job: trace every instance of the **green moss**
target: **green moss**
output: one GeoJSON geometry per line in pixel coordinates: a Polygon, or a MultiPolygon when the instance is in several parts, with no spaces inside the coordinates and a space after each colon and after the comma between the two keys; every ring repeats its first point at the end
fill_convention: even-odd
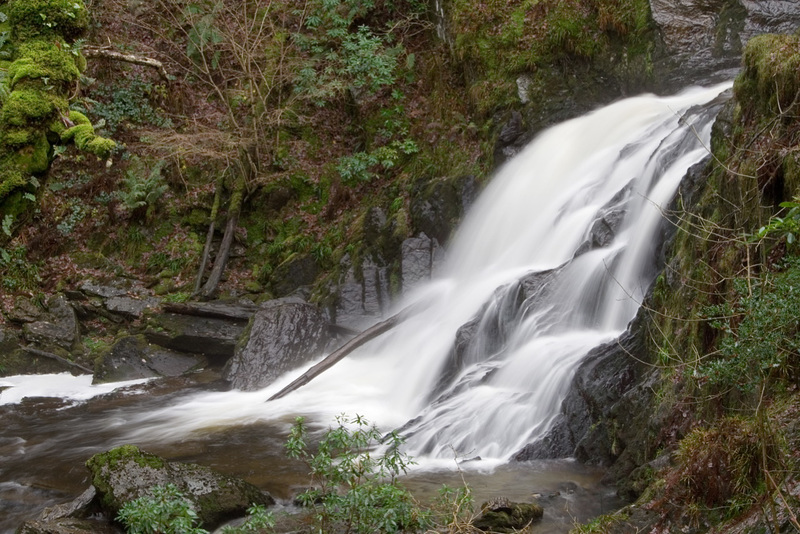
{"type": "Polygon", "coordinates": [[[43,124],[55,119],[60,111],[66,111],[67,105],[66,100],[53,95],[30,89],[14,90],[7,99],[0,113],[0,125],[4,128],[8,126],[25,127],[43,124]]]}
{"type": "Polygon", "coordinates": [[[37,174],[45,172],[49,166],[50,162],[51,147],[44,134],[40,134],[33,142],[23,147],[17,151],[15,161],[17,167],[24,173],[33,174],[37,174]]]}
{"type": "Polygon", "coordinates": [[[81,113],[74,110],[70,111],[69,118],[74,125],[63,131],[60,135],[63,142],[67,142],[74,140],[75,144],[80,150],[87,151],[101,157],[106,157],[116,145],[114,141],[96,135],[89,119],[81,113]]]}
{"type": "Polygon", "coordinates": [[[776,113],[786,109],[795,101],[800,90],[800,35],[784,35],[766,34],[755,37],[747,43],[743,56],[743,69],[735,81],[734,92],[738,101],[750,111],[769,111],[776,113]]]}
{"type": "Polygon", "coordinates": [[[77,80],[80,73],[75,61],[75,57],[70,52],[65,44],[58,40],[53,41],[35,40],[21,44],[18,48],[17,58],[10,66],[8,72],[10,79],[10,86],[13,90],[16,83],[24,79],[40,79],[45,87],[56,86],[60,84],[70,84],[77,80]]]}
{"type": "Polygon", "coordinates": [[[13,211],[6,203],[7,197],[14,191],[19,188],[26,186],[28,182],[27,178],[18,167],[11,165],[6,157],[0,164],[0,201],[3,201],[3,214],[9,214],[13,211]]]}
{"type": "Polygon", "coordinates": [[[88,14],[82,0],[10,0],[7,5],[7,14],[13,31],[12,37],[15,42],[22,42],[42,37],[60,36],[69,40],[73,40],[79,37],[88,27],[88,14]]]}

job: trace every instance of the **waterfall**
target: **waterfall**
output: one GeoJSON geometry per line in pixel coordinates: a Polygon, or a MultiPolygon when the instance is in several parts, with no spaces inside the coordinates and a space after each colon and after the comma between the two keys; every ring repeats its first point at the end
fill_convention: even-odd
{"type": "Polygon", "coordinates": [[[414,303],[420,311],[389,333],[362,348],[292,394],[272,402],[263,401],[303,372],[299,368],[261,392],[210,392],[146,416],[139,424],[142,435],[173,437],[195,430],[268,419],[288,425],[295,415],[306,415],[312,423],[327,426],[339,413],[360,414],[384,429],[401,428],[411,455],[421,461],[479,456],[486,462],[504,462],[526,444],[541,437],[557,414],[576,367],[591,349],[620,335],[634,316],[657,271],[658,241],[665,208],[689,167],[707,156],[711,126],[719,106],[709,106],[730,84],[713,87],[693,89],[672,97],[641,96],[621,101],[543,132],[520,154],[501,168],[473,207],[455,237],[442,275],[407,297],[404,306],[414,303]]]}

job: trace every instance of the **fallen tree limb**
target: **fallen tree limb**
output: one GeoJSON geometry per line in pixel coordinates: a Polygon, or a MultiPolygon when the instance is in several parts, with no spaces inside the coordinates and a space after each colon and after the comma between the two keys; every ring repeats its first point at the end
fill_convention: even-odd
{"type": "Polygon", "coordinates": [[[305,385],[358,348],[395,327],[407,318],[415,307],[412,305],[389,318],[374,325],[356,336],[337,349],[277,393],[270,397],[268,401],[279,399],[305,385]]]}
{"type": "Polygon", "coordinates": [[[158,70],[162,78],[169,82],[169,75],[164,65],[161,61],[151,58],[119,52],[106,47],[85,46],[81,51],[85,57],[90,58],[96,57],[126,62],[146,66],[152,67],[158,70]]]}
{"type": "Polygon", "coordinates": [[[89,374],[93,374],[93,370],[71,361],[67,360],[67,359],[52,353],[30,347],[22,347],[23,350],[32,354],[48,358],[53,359],[68,366],[76,368],[89,374]]]}

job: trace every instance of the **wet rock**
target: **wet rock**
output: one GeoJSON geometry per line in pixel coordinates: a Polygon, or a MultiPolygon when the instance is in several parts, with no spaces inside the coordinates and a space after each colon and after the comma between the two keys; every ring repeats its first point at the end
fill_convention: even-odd
{"type": "Polygon", "coordinates": [[[108,522],[92,519],[66,518],[49,521],[41,521],[37,520],[25,522],[16,532],[16,534],[124,534],[123,530],[108,522]]]}
{"type": "Polygon", "coordinates": [[[279,299],[267,303],[255,314],[243,337],[245,341],[240,345],[232,359],[226,365],[223,376],[235,388],[248,391],[260,389],[268,385],[287,371],[297,367],[320,355],[324,350],[330,340],[328,324],[320,310],[315,306],[296,299],[279,299]]]}
{"type": "Polygon", "coordinates": [[[352,265],[350,257],[346,255],[341,262],[344,273],[342,280],[336,288],[336,296],[332,316],[334,322],[338,325],[360,331],[383,316],[388,311],[391,301],[389,289],[389,276],[386,269],[379,267],[373,260],[365,259],[358,270],[352,265]]]}
{"type": "Polygon", "coordinates": [[[541,519],[543,515],[543,508],[537,504],[512,502],[506,498],[496,498],[481,505],[481,515],[473,522],[473,526],[486,532],[509,533],[518,531],[541,519]]]}
{"type": "Polygon", "coordinates": [[[404,240],[402,244],[401,266],[402,290],[407,291],[424,281],[430,279],[437,266],[443,262],[443,251],[436,239],[432,239],[423,233],[416,237],[404,240]]]}
{"type": "Polygon", "coordinates": [[[516,110],[511,113],[510,118],[502,125],[497,139],[494,151],[495,165],[499,165],[510,159],[520,152],[530,139],[530,135],[524,124],[522,114],[516,110]]]}
{"type": "Polygon", "coordinates": [[[715,80],[732,79],[739,68],[743,44],[756,35],[767,33],[791,33],[800,26],[800,13],[794,0],[650,0],[651,11],[663,41],[663,49],[654,56],[655,69],[663,73],[661,77],[664,85],[671,89],[677,89],[704,79],[715,80]]]}
{"type": "Polygon", "coordinates": [[[49,507],[42,511],[36,519],[44,522],[50,522],[66,518],[84,518],[89,516],[98,511],[94,505],[94,500],[96,496],[96,489],[92,486],[71,502],[70,502],[49,507]]]}
{"type": "Polygon", "coordinates": [[[63,295],[55,295],[49,299],[46,305],[47,313],[41,316],[41,320],[28,323],[23,326],[23,334],[27,342],[44,348],[59,347],[68,351],[72,350],[80,336],[78,319],[74,310],[67,300],[63,295]]]}
{"type": "Polygon", "coordinates": [[[126,336],[117,340],[108,352],[102,356],[102,360],[98,365],[93,379],[93,383],[104,383],[155,377],[166,377],[179,376],[201,366],[206,362],[202,357],[177,352],[150,344],[144,335],[126,336]]]}
{"type": "Polygon", "coordinates": [[[115,517],[124,503],[144,495],[154,486],[172,484],[192,502],[205,529],[214,528],[227,519],[245,515],[247,508],[254,504],[271,506],[275,501],[271,496],[243,480],[221,474],[205,466],[168,461],[143,451],[132,445],[124,445],[90,458],[86,464],[90,471],[92,483],[97,491],[99,501],[105,513],[111,517],[115,517]]]}
{"type": "Polygon", "coordinates": [[[640,312],[627,331],[617,340],[593,349],[585,358],[577,370],[570,386],[570,390],[562,404],[561,413],[544,438],[525,447],[514,457],[518,461],[555,458],[575,457],[582,462],[596,465],[609,466],[619,459],[638,431],[630,421],[631,413],[647,413],[643,407],[648,405],[652,395],[648,379],[650,368],[644,364],[645,358],[643,323],[643,312],[640,312]]]}
{"type": "Polygon", "coordinates": [[[455,179],[443,179],[421,184],[412,195],[410,207],[411,220],[414,228],[442,244],[447,243],[454,230],[469,206],[471,206],[478,194],[479,186],[474,176],[466,175],[455,179]]]}
{"type": "Polygon", "coordinates": [[[312,255],[295,255],[290,258],[279,265],[271,275],[270,280],[271,286],[277,296],[285,296],[290,294],[302,287],[312,285],[316,279],[319,273],[319,267],[315,259],[312,255]]]}
{"type": "Polygon", "coordinates": [[[236,344],[245,327],[244,322],[230,320],[214,317],[204,317],[173,313],[163,313],[149,316],[145,335],[150,342],[163,347],[177,351],[205,355],[215,364],[222,364],[233,356],[236,344]]]}

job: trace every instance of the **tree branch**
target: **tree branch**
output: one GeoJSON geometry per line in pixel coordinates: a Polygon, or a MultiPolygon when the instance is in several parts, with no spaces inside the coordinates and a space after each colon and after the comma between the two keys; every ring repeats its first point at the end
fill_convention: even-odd
{"type": "Polygon", "coordinates": [[[88,58],[93,58],[97,57],[152,67],[158,70],[161,76],[166,82],[170,79],[167,71],[164,65],[161,61],[151,58],[140,56],[133,54],[128,54],[119,52],[106,47],[85,46],[82,50],[83,55],[88,58]]]}

